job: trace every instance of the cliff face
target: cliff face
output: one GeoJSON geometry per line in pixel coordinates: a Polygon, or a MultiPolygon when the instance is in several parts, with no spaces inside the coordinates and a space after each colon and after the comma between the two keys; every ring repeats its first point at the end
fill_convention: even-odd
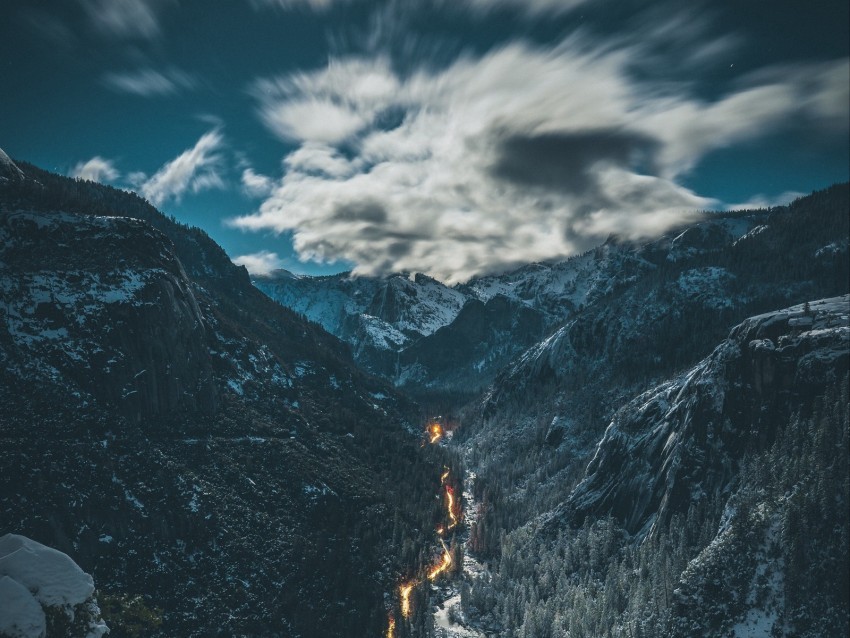
{"type": "Polygon", "coordinates": [[[744,455],[762,450],[774,440],[776,423],[784,415],[806,409],[826,385],[842,380],[850,362],[850,297],[845,296],[813,302],[750,318],[732,330],[729,337],[711,355],[682,376],[661,385],[630,402],[619,411],[602,438],[581,482],[567,500],[572,519],[613,514],[632,534],[644,530],[657,521],[667,522],[673,513],[685,514],[690,504],[715,496],[728,496],[744,455]]]}
{"type": "Polygon", "coordinates": [[[23,379],[46,382],[60,374],[66,382],[60,385],[71,401],[81,403],[96,401],[114,406],[118,413],[133,422],[178,410],[214,412],[217,400],[203,319],[188,279],[167,238],[140,221],[125,218],[30,212],[0,212],[0,319],[2,357],[8,369],[17,370],[23,379]]]}

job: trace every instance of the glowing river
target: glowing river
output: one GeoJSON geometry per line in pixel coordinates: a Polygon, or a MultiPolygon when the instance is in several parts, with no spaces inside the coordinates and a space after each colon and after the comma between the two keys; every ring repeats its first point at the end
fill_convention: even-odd
{"type": "MultiPolygon", "coordinates": [[[[453,563],[451,552],[442,537],[446,531],[454,528],[458,525],[461,512],[455,499],[453,488],[448,483],[451,471],[446,467],[440,477],[441,483],[446,495],[446,513],[448,521],[448,527],[441,526],[436,529],[443,552],[440,560],[430,567],[424,577],[402,583],[398,588],[400,609],[403,618],[409,618],[412,612],[410,596],[416,587],[426,581],[434,581],[443,573],[450,569],[453,563]]],[[[441,439],[444,433],[442,426],[435,422],[428,425],[426,429],[426,435],[430,444],[435,444],[441,439]]],[[[390,612],[386,638],[395,638],[396,617],[390,612]]]]}

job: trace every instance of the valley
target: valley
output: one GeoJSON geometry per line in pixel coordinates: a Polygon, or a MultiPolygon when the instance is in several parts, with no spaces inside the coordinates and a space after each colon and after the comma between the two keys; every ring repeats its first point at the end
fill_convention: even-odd
{"type": "Polygon", "coordinates": [[[65,553],[94,578],[105,622],[119,638],[139,623],[141,635],[434,638],[561,638],[565,636],[745,636],[756,625],[784,635],[840,635],[845,629],[848,542],[848,366],[850,362],[850,220],[850,187],[842,183],[780,207],[714,214],[643,243],[613,238],[567,261],[532,265],[450,286],[420,275],[307,277],[280,272],[252,278],[200,230],[175,223],[134,194],[52,174],[22,161],[0,175],[0,409],[0,505],[7,530],[65,553]]]}

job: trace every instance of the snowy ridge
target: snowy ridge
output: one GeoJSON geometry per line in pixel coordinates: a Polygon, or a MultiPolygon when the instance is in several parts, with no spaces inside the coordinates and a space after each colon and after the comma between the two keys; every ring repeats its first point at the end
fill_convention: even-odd
{"type": "Polygon", "coordinates": [[[5,181],[17,181],[25,179],[26,177],[22,170],[18,167],[4,151],[0,147],[0,180],[5,181]]]}

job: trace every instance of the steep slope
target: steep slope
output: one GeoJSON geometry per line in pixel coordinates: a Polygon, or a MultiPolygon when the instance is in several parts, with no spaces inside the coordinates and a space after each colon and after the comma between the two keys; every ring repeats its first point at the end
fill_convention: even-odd
{"type": "MultiPolygon", "coordinates": [[[[537,499],[551,507],[564,498],[563,482],[570,484],[618,407],[633,396],[706,357],[734,324],[753,314],[796,303],[846,293],[850,279],[850,253],[848,249],[848,185],[843,184],[798,200],[788,207],[718,216],[643,245],[609,242],[594,253],[600,266],[599,285],[584,307],[549,336],[525,351],[499,373],[480,407],[470,412],[461,436],[469,440],[468,447],[477,458],[475,470],[485,483],[492,466],[496,483],[507,470],[521,490],[514,498],[523,510],[537,499]]],[[[525,518],[518,514],[513,525],[525,518]]]]}
{"type": "Polygon", "coordinates": [[[118,606],[117,617],[127,616],[140,599],[167,629],[146,628],[146,635],[364,636],[382,632],[391,593],[403,568],[397,546],[421,543],[434,514],[440,451],[423,458],[411,429],[418,410],[381,382],[356,370],[343,343],[265,297],[204,233],[175,224],[134,195],[92,183],[70,180],[19,162],[27,178],[0,184],[0,507],[6,529],[56,547],[74,557],[118,606]]]}
{"type": "Polygon", "coordinates": [[[0,151],[0,180],[5,181],[19,181],[24,179],[24,174],[20,169],[1,148],[0,151]]]}
{"type": "Polygon", "coordinates": [[[850,514],[848,384],[850,361],[850,294],[799,305],[746,319],[707,357],[690,370],[625,403],[616,412],[582,478],[563,503],[544,513],[539,500],[537,513],[503,535],[490,579],[473,580],[464,600],[464,612],[478,625],[504,636],[616,635],[718,638],[729,636],[841,636],[848,631],[847,607],[850,602],[850,514]]]}
{"type": "Polygon", "coordinates": [[[842,296],[753,317],[734,328],[728,338],[707,358],[686,373],[643,394],[620,409],[603,436],[583,478],[566,502],[571,521],[611,514],[632,534],[658,522],[666,524],[674,512],[684,514],[695,501],[729,493],[744,455],[765,448],[775,438],[775,423],[785,415],[808,409],[815,397],[822,395],[828,384],[839,382],[850,366],[850,296],[842,296]]]}

